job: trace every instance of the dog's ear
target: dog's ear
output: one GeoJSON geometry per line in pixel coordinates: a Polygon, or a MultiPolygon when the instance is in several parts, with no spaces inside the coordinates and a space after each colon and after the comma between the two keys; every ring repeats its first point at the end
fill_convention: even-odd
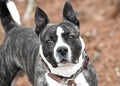
{"type": "Polygon", "coordinates": [[[79,24],[79,20],[78,20],[74,11],[70,3],[68,2],[66,2],[64,6],[63,13],[63,17],[69,21],[73,23],[79,27],[80,25],[79,24]]]}
{"type": "Polygon", "coordinates": [[[38,36],[40,33],[49,22],[49,20],[46,14],[41,8],[37,7],[36,6],[35,17],[35,22],[36,26],[35,31],[37,34],[38,36]]]}

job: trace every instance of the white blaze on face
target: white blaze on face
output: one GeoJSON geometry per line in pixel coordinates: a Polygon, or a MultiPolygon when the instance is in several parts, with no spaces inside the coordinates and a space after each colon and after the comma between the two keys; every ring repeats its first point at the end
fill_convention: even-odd
{"type": "Polygon", "coordinates": [[[60,47],[65,47],[69,50],[68,51],[67,59],[70,63],[71,59],[71,51],[70,47],[65,41],[62,36],[62,33],[64,33],[64,30],[60,27],[58,27],[57,30],[56,34],[58,38],[57,37],[57,41],[54,48],[54,57],[56,61],[56,62],[60,62],[60,58],[57,53],[57,49],[60,47]]]}

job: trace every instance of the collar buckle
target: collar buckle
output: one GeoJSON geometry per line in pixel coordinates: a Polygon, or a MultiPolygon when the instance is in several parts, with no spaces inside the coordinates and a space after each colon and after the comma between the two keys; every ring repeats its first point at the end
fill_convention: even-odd
{"type": "Polygon", "coordinates": [[[62,78],[61,83],[68,86],[76,86],[76,84],[74,80],[75,79],[70,78],[72,79],[63,79],[62,78]]]}

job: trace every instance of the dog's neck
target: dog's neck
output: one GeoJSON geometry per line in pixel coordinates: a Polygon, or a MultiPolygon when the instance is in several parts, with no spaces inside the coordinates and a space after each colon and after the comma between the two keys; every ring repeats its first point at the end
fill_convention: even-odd
{"type": "Polygon", "coordinates": [[[48,76],[54,80],[59,83],[67,84],[69,86],[76,86],[76,85],[75,81],[74,81],[77,76],[85,69],[86,69],[89,61],[89,59],[88,54],[87,56],[84,52],[84,57],[83,58],[85,59],[83,63],[83,66],[74,74],[70,77],[67,77],[56,75],[52,73],[48,73],[48,76]]]}

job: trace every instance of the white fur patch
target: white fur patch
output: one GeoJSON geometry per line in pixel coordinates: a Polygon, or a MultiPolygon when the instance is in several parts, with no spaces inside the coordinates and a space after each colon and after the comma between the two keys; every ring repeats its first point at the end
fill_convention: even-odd
{"type": "MultiPolygon", "coordinates": [[[[78,86],[89,86],[89,85],[84,76],[83,73],[81,73],[76,77],[75,82],[77,85],[78,86]]],[[[69,85],[65,85],[61,83],[56,82],[56,81],[49,77],[47,73],[45,75],[47,82],[49,86],[67,86],[69,85]]]]}
{"type": "Polygon", "coordinates": [[[84,76],[83,73],[81,73],[76,77],[75,81],[77,85],[78,86],[89,86],[89,85],[84,76]]]}
{"type": "Polygon", "coordinates": [[[14,21],[20,25],[21,25],[19,13],[14,2],[10,0],[11,1],[9,1],[6,3],[7,7],[8,8],[11,15],[14,21]]]}
{"type": "Polygon", "coordinates": [[[62,37],[62,33],[64,33],[63,29],[60,27],[57,28],[57,33],[56,34],[58,37],[57,41],[54,48],[54,55],[56,62],[60,62],[59,58],[60,58],[57,53],[57,49],[60,47],[66,47],[68,50],[68,58],[67,58],[70,63],[71,59],[71,50],[68,44],[66,43],[65,42],[63,38],[62,37]]]}
{"type": "Polygon", "coordinates": [[[47,83],[48,83],[48,86],[61,86],[63,85],[59,85],[61,84],[57,82],[48,76],[47,72],[45,75],[47,83]]]}

